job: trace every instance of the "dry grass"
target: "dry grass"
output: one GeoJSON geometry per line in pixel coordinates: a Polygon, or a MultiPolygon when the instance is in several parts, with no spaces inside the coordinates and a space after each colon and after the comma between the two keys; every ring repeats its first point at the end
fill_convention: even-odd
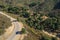
{"type": "Polygon", "coordinates": [[[11,27],[11,23],[10,19],[5,16],[1,14],[0,15],[0,34],[2,34],[6,31],[4,30],[9,27],[10,25],[11,27]]]}

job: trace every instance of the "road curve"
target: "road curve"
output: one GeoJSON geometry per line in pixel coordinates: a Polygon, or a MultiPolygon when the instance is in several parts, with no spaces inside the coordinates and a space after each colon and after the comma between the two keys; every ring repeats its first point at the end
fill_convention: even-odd
{"type": "Polygon", "coordinates": [[[7,16],[9,18],[10,18],[15,27],[12,33],[6,40],[13,40],[16,35],[17,30],[18,31],[22,31],[20,30],[19,29],[19,28],[22,29],[22,27],[20,27],[19,22],[15,21],[17,22],[13,22],[15,20],[17,20],[8,15],[2,12],[0,12],[0,14],[7,16]]]}

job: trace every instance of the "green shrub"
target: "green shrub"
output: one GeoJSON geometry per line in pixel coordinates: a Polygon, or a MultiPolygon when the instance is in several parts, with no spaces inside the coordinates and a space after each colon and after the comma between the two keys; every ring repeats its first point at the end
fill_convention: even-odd
{"type": "Polygon", "coordinates": [[[26,32],[25,28],[22,28],[21,33],[23,34],[27,33],[26,32]]]}

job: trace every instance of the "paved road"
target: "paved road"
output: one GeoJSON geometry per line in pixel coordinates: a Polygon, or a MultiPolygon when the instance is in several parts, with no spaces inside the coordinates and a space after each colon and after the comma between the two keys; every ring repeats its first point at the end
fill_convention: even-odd
{"type": "MultiPolygon", "coordinates": [[[[17,20],[13,18],[2,12],[0,12],[0,14],[2,14],[8,17],[9,18],[10,18],[15,27],[13,33],[6,39],[9,40],[13,40],[16,35],[16,32],[19,31],[19,28],[22,29],[22,27],[20,27],[19,22],[15,21],[17,22],[13,22],[15,20],[17,20]]],[[[20,29],[20,31],[21,31],[21,30],[20,29]]]]}

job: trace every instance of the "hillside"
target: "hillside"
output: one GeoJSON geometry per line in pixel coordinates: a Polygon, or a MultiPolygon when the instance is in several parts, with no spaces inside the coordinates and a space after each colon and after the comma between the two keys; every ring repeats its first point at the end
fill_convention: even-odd
{"type": "Polygon", "coordinates": [[[11,27],[11,23],[10,19],[5,16],[0,14],[0,35],[4,34],[6,28],[7,29],[10,25],[11,27]]]}
{"type": "Polygon", "coordinates": [[[47,4],[47,3],[50,4],[48,3],[52,4],[53,6],[53,3],[59,2],[60,0],[0,0],[0,4],[5,5],[7,5],[18,6],[30,4],[30,3],[34,2],[38,3],[37,2],[43,3],[43,2],[47,4]],[[50,2],[51,2],[52,3],[50,3],[50,2]]]}
{"type": "Polygon", "coordinates": [[[55,35],[58,35],[58,33],[60,33],[60,0],[2,0],[2,1],[0,1],[0,10],[6,12],[9,15],[17,19],[18,21],[20,21],[24,23],[26,29],[29,33],[28,33],[28,36],[26,37],[26,39],[23,40],[57,40],[55,37],[50,37],[50,36],[46,35],[42,32],[42,30],[47,31],[48,33],[51,33],[54,34],[57,38],[58,36],[55,35]],[[54,33],[55,33],[55,34],[54,33]],[[32,37],[31,37],[32,36],[32,37]],[[46,37],[45,37],[46,36],[46,37]]]}

